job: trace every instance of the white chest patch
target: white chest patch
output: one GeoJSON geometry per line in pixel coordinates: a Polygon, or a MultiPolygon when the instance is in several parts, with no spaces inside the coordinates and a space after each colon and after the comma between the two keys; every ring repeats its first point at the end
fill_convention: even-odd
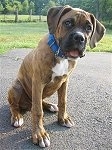
{"type": "Polygon", "coordinates": [[[67,59],[61,59],[59,64],[58,62],[55,66],[55,67],[52,68],[53,73],[52,76],[52,82],[56,76],[62,76],[68,73],[68,64],[69,66],[68,61],[67,59]]]}

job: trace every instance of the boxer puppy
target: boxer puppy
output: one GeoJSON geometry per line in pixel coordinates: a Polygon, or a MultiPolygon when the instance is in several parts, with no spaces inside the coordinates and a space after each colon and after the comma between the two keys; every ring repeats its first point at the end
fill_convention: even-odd
{"type": "Polygon", "coordinates": [[[69,7],[68,5],[63,7],[53,7],[48,11],[47,20],[49,30],[49,34],[46,35],[39,43],[37,48],[29,53],[24,59],[19,70],[18,75],[15,81],[12,86],[9,90],[8,95],[8,99],[12,116],[11,119],[11,124],[15,127],[20,127],[23,123],[22,110],[31,110],[32,114],[32,133],[33,143],[37,144],[41,147],[46,147],[50,145],[50,140],[49,135],[44,128],[43,123],[43,109],[45,109],[54,112],[58,112],[58,121],[61,125],[69,128],[73,126],[74,124],[68,114],[66,110],[67,94],[67,87],[69,76],[75,67],[77,58],[83,57],[87,42],[88,42],[91,48],[93,48],[97,45],[95,44],[100,41],[104,34],[105,30],[104,26],[95,18],[93,14],[87,12],[81,9],[69,7]],[[50,96],[57,91],[58,95],[58,105],[46,102],[45,98],[50,96]]]}

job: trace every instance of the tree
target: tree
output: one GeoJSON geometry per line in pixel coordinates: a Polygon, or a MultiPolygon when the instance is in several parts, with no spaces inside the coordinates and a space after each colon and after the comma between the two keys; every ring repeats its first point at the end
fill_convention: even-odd
{"type": "Polygon", "coordinates": [[[1,2],[0,3],[0,13],[4,12],[3,11],[3,6],[1,2]]]}
{"type": "MultiPolygon", "coordinates": [[[[58,4],[60,5],[64,5],[67,4],[67,0],[58,0],[58,4]]],[[[55,4],[56,2],[56,0],[55,0],[55,4]]]]}
{"type": "Polygon", "coordinates": [[[40,21],[41,19],[41,15],[46,15],[49,8],[54,6],[65,5],[70,5],[75,8],[81,8],[85,10],[94,14],[97,18],[98,19],[102,20],[106,20],[111,21],[112,19],[112,0],[0,0],[0,12],[4,14],[5,17],[5,14],[15,13],[17,18],[18,15],[16,14],[30,14],[29,20],[31,20],[32,13],[40,16],[40,21]]]}
{"type": "Polygon", "coordinates": [[[49,0],[36,0],[34,1],[35,5],[35,10],[36,14],[41,15],[41,12],[44,7],[49,3],[49,0]]]}
{"type": "Polygon", "coordinates": [[[101,13],[102,17],[103,20],[108,20],[110,23],[112,20],[112,1],[110,0],[103,0],[102,9],[102,15],[101,13]]]}
{"type": "Polygon", "coordinates": [[[22,4],[23,9],[22,7],[22,13],[24,14],[28,14],[29,5],[28,0],[24,0],[24,1],[22,4]]]}
{"type": "Polygon", "coordinates": [[[8,0],[2,0],[1,3],[2,4],[1,7],[3,7],[3,11],[2,11],[4,15],[4,22],[6,19],[6,14],[8,14],[12,12],[13,11],[12,6],[12,2],[8,0]]]}
{"type": "Polygon", "coordinates": [[[13,1],[13,7],[15,14],[15,22],[18,22],[18,15],[19,11],[23,10],[22,9],[22,7],[21,2],[17,1],[13,1]]]}
{"type": "Polygon", "coordinates": [[[10,7],[9,2],[8,0],[3,0],[2,3],[3,7],[3,11],[4,15],[8,13],[10,11],[10,7]]]}
{"type": "Polygon", "coordinates": [[[32,13],[33,15],[35,8],[34,10],[35,6],[34,8],[34,3],[31,1],[29,5],[29,21],[33,20],[32,19],[32,13]]]}
{"type": "Polygon", "coordinates": [[[47,15],[47,13],[50,7],[52,7],[56,6],[56,3],[54,1],[50,0],[48,4],[49,5],[47,5],[42,9],[41,14],[43,15],[47,15]]]}

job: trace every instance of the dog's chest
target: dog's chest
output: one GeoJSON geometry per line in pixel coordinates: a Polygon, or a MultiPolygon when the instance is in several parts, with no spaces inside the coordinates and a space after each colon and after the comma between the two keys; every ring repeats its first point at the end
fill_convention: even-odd
{"type": "Polygon", "coordinates": [[[63,60],[59,60],[61,61],[55,65],[52,69],[53,74],[52,75],[52,81],[53,81],[55,77],[64,76],[62,75],[67,75],[68,73],[68,71],[69,63],[67,59],[61,59],[63,60]]]}
{"type": "Polygon", "coordinates": [[[70,61],[66,59],[61,59],[60,61],[56,63],[56,64],[52,69],[52,74],[50,82],[45,86],[43,93],[43,98],[49,97],[50,96],[54,93],[60,88],[63,83],[64,82],[66,81],[69,75],[72,71],[73,69],[75,64],[74,63],[70,63],[70,61]]]}

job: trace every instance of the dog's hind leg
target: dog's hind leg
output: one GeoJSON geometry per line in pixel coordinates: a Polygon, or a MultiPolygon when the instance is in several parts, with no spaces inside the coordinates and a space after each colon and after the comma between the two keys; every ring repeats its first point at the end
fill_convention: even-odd
{"type": "Polygon", "coordinates": [[[23,123],[23,118],[21,112],[20,114],[20,109],[19,104],[22,94],[24,90],[21,84],[18,79],[16,79],[12,87],[9,89],[8,94],[8,99],[10,106],[11,116],[12,114],[11,119],[11,124],[15,127],[20,127],[23,123]]]}
{"type": "Polygon", "coordinates": [[[54,104],[43,101],[42,103],[43,107],[43,109],[51,112],[58,112],[58,108],[57,104],[54,104]]]}

